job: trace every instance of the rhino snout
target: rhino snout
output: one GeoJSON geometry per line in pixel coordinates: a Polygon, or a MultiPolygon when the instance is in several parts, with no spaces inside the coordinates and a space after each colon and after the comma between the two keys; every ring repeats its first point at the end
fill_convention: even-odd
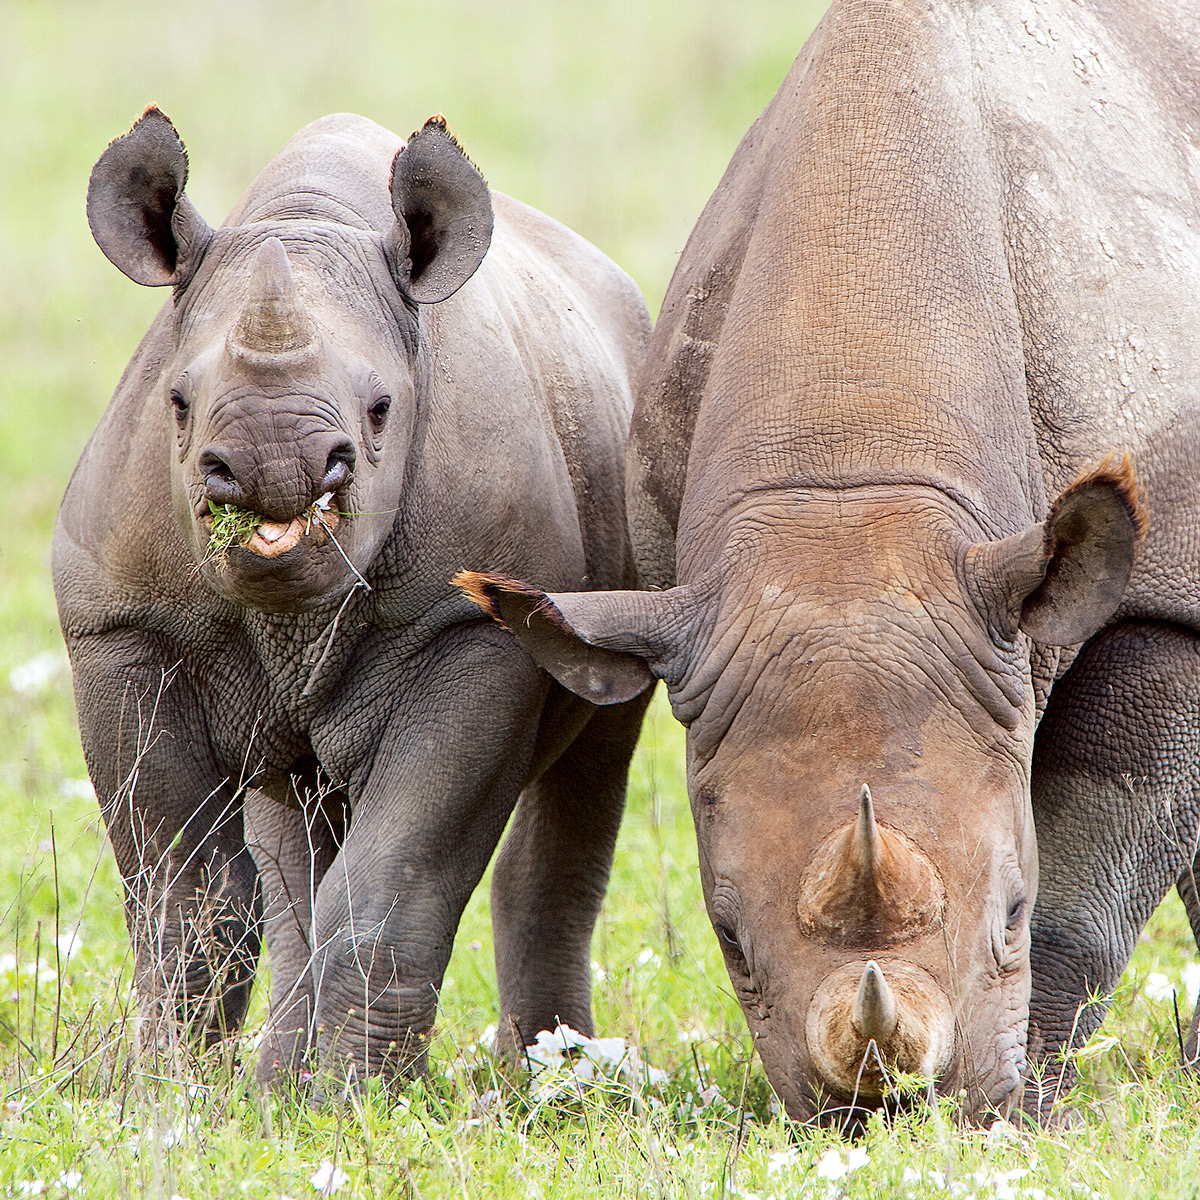
{"type": "Polygon", "coordinates": [[[869,1102],[880,1100],[890,1089],[888,1074],[916,1075],[933,1080],[943,1075],[951,1065],[955,1044],[955,1029],[952,1008],[942,989],[924,973],[899,963],[882,966],[872,960],[847,964],[830,974],[816,991],[808,1012],[806,1035],[812,1059],[825,1089],[837,1096],[869,1102]]]}
{"type": "Polygon", "coordinates": [[[204,481],[204,498],[216,504],[228,504],[258,512],[276,520],[287,521],[297,517],[321,496],[342,491],[352,482],[356,460],[355,446],[347,435],[331,432],[309,435],[286,447],[268,444],[242,448],[226,443],[215,443],[205,448],[199,456],[198,465],[204,481]]]}

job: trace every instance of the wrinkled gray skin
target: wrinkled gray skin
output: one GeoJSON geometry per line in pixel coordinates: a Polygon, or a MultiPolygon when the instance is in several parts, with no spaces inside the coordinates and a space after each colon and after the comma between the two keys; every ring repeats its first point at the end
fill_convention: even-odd
{"type": "Polygon", "coordinates": [[[82,742],[125,886],[142,1012],[159,1040],[181,1026],[208,1040],[237,1027],[245,1011],[264,921],[275,981],[259,1076],[289,1076],[314,1059],[340,1076],[419,1071],[458,920],[520,795],[492,888],[503,1029],[528,1037],[559,1019],[590,1031],[589,939],[607,878],[642,702],[601,710],[563,691],[448,582],[459,567],[482,561],[560,588],[627,587],[635,583],[623,514],[623,464],[634,370],[642,357],[649,321],[636,287],[611,262],[565,227],[488,188],[436,120],[405,144],[362,117],[330,116],[301,130],[257,178],[223,227],[212,231],[185,198],[186,158],[169,120],[151,111],[96,164],[88,214],[100,247],[133,279],[174,289],[131,362],[66,491],[55,539],[54,577],[73,669],[82,742]],[[264,514],[255,542],[216,562],[208,549],[209,500],[264,514]],[[287,529],[291,547],[279,554],[259,534],[287,529]],[[319,522],[309,506],[332,492],[319,522]]]}
{"type": "Polygon", "coordinates": [[[553,595],[482,577],[472,587],[558,677],[583,694],[629,696],[658,675],[688,731],[688,773],[708,909],[769,1076],[794,1117],[843,1116],[887,1102],[886,1066],[931,1075],[977,1119],[1024,1104],[1043,1121],[1074,1076],[1059,1054],[1089,1037],[1143,925],[1173,883],[1200,933],[1193,869],[1200,795],[1200,482],[1200,18],[1191,3],[1058,0],[840,0],[740,147],[688,243],[663,306],[633,422],[628,500],[642,580],[666,592],[596,596],[553,595]]]}

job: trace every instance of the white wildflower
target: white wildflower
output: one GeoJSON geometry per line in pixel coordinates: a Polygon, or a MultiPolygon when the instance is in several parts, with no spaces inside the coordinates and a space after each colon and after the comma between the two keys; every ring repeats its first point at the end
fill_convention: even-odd
{"type": "Polygon", "coordinates": [[[638,954],[636,961],[639,966],[643,966],[650,965],[656,968],[661,965],[661,957],[649,947],[644,947],[638,954]]]}
{"type": "Polygon", "coordinates": [[[771,1152],[768,1157],[767,1170],[769,1176],[794,1165],[800,1157],[799,1152],[793,1148],[771,1152]]]}
{"type": "Polygon", "coordinates": [[[846,1161],[838,1150],[831,1148],[821,1157],[816,1166],[817,1178],[833,1181],[840,1179],[848,1173],[849,1167],[846,1161]]]}
{"type": "Polygon", "coordinates": [[[68,663],[64,650],[46,650],[35,655],[24,663],[15,667],[9,672],[8,681],[13,691],[24,694],[40,690],[47,686],[61,673],[67,670],[68,663]]]}
{"type": "Polygon", "coordinates": [[[73,1191],[78,1188],[82,1180],[82,1174],[78,1171],[63,1171],[58,1177],[56,1181],[57,1186],[67,1191],[73,1191]]]}
{"type": "Polygon", "coordinates": [[[18,1182],[16,1194],[22,1196],[37,1196],[45,1192],[47,1185],[45,1181],[40,1179],[35,1179],[18,1182]]]}
{"type": "Polygon", "coordinates": [[[1189,1005],[1195,1005],[1200,994],[1200,963],[1190,962],[1183,967],[1182,974],[1182,985],[1189,1005]]]}
{"type": "Polygon", "coordinates": [[[1143,986],[1143,994],[1152,1001],[1162,1001],[1170,999],[1175,989],[1167,975],[1160,972],[1154,972],[1148,975],[1143,986]]]}
{"type": "Polygon", "coordinates": [[[64,962],[68,962],[82,949],[83,943],[78,930],[72,930],[60,935],[57,940],[58,949],[61,958],[64,962]]]}
{"type": "Polygon", "coordinates": [[[1020,1131],[1008,1120],[1001,1118],[993,1122],[985,1136],[986,1143],[990,1146],[994,1146],[1008,1142],[1020,1140],[1020,1131]]]}
{"type": "Polygon", "coordinates": [[[476,1118],[499,1107],[501,1099],[501,1093],[495,1089],[489,1089],[471,1101],[469,1108],[469,1117],[476,1118]]]}
{"type": "Polygon", "coordinates": [[[323,1160],[311,1177],[312,1188],[323,1195],[328,1196],[349,1182],[348,1174],[336,1166],[329,1160],[323,1160]]]}

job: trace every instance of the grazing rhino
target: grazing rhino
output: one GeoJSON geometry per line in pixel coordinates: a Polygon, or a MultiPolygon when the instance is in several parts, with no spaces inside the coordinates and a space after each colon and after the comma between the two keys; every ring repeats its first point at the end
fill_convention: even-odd
{"type": "Polygon", "coordinates": [[[61,620],[72,661],[82,742],[124,884],[142,1011],[212,1039],[242,1021],[264,922],[275,980],[258,1073],[266,1080],[298,1072],[311,1050],[328,1071],[393,1075],[420,1069],[457,923],[519,798],[491,894],[505,1026],[527,1036],[560,1020],[590,1030],[590,936],[608,875],[642,703],[598,710],[555,684],[448,581],[463,564],[482,560],[563,589],[635,585],[623,503],[624,458],[635,370],[650,326],[633,283],[595,248],[546,216],[489,189],[437,117],[406,143],[359,116],[331,116],[303,128],[252,183],[224,228],[209,229],[185,195],[186,153],[170,121],[153,107],[97,161],[88,191],[88,219],[101,250],[134,281],[173,290],[136,353],[66,492],[55,537],[54,570],[61,620]]]}
{"type": "Polygon", "coordinates": [[[707,908],[768,1075],[793,1117],[854,1116],[889,1103],[895,1070],[931,1077],[975,1119],[1014,1108],[1027,1072],[1026,1106],[1044,1120],[1073,1073],[1062,1054],[1090,1037],[1150,912],[1174,883],[1200,932],[1194,869],[1200,778],[1200,471],[1200,16],[1189,4],[995,0],[839,0],[740,147],[687,244],[664,304],[633,419],[627,494],[641,578],[664,591],[572,596],[478,574],[463,581],[563,684],[595,700],[625,701],[657,675],[688,732],[688,778],[707,908]]]}

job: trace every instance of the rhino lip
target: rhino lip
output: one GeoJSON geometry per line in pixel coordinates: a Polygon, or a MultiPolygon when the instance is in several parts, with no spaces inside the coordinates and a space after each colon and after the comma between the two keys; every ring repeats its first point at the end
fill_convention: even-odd
{"type": "MultiPolygon", "coordinates": [[[[334,493],[326,493],[292,520],[284,522],[276,521],[264,516],[251,533],[242,537],[237,544],[257,557],[268,559],[278,558],[299,545],[308,537],[314,546],[320,546],[332,538],[333,533],[341,522],[341,516],[334,493]]],[[[211,533],[214,517],[209,513],[202,518],[207,529],[211,533]]]]}

